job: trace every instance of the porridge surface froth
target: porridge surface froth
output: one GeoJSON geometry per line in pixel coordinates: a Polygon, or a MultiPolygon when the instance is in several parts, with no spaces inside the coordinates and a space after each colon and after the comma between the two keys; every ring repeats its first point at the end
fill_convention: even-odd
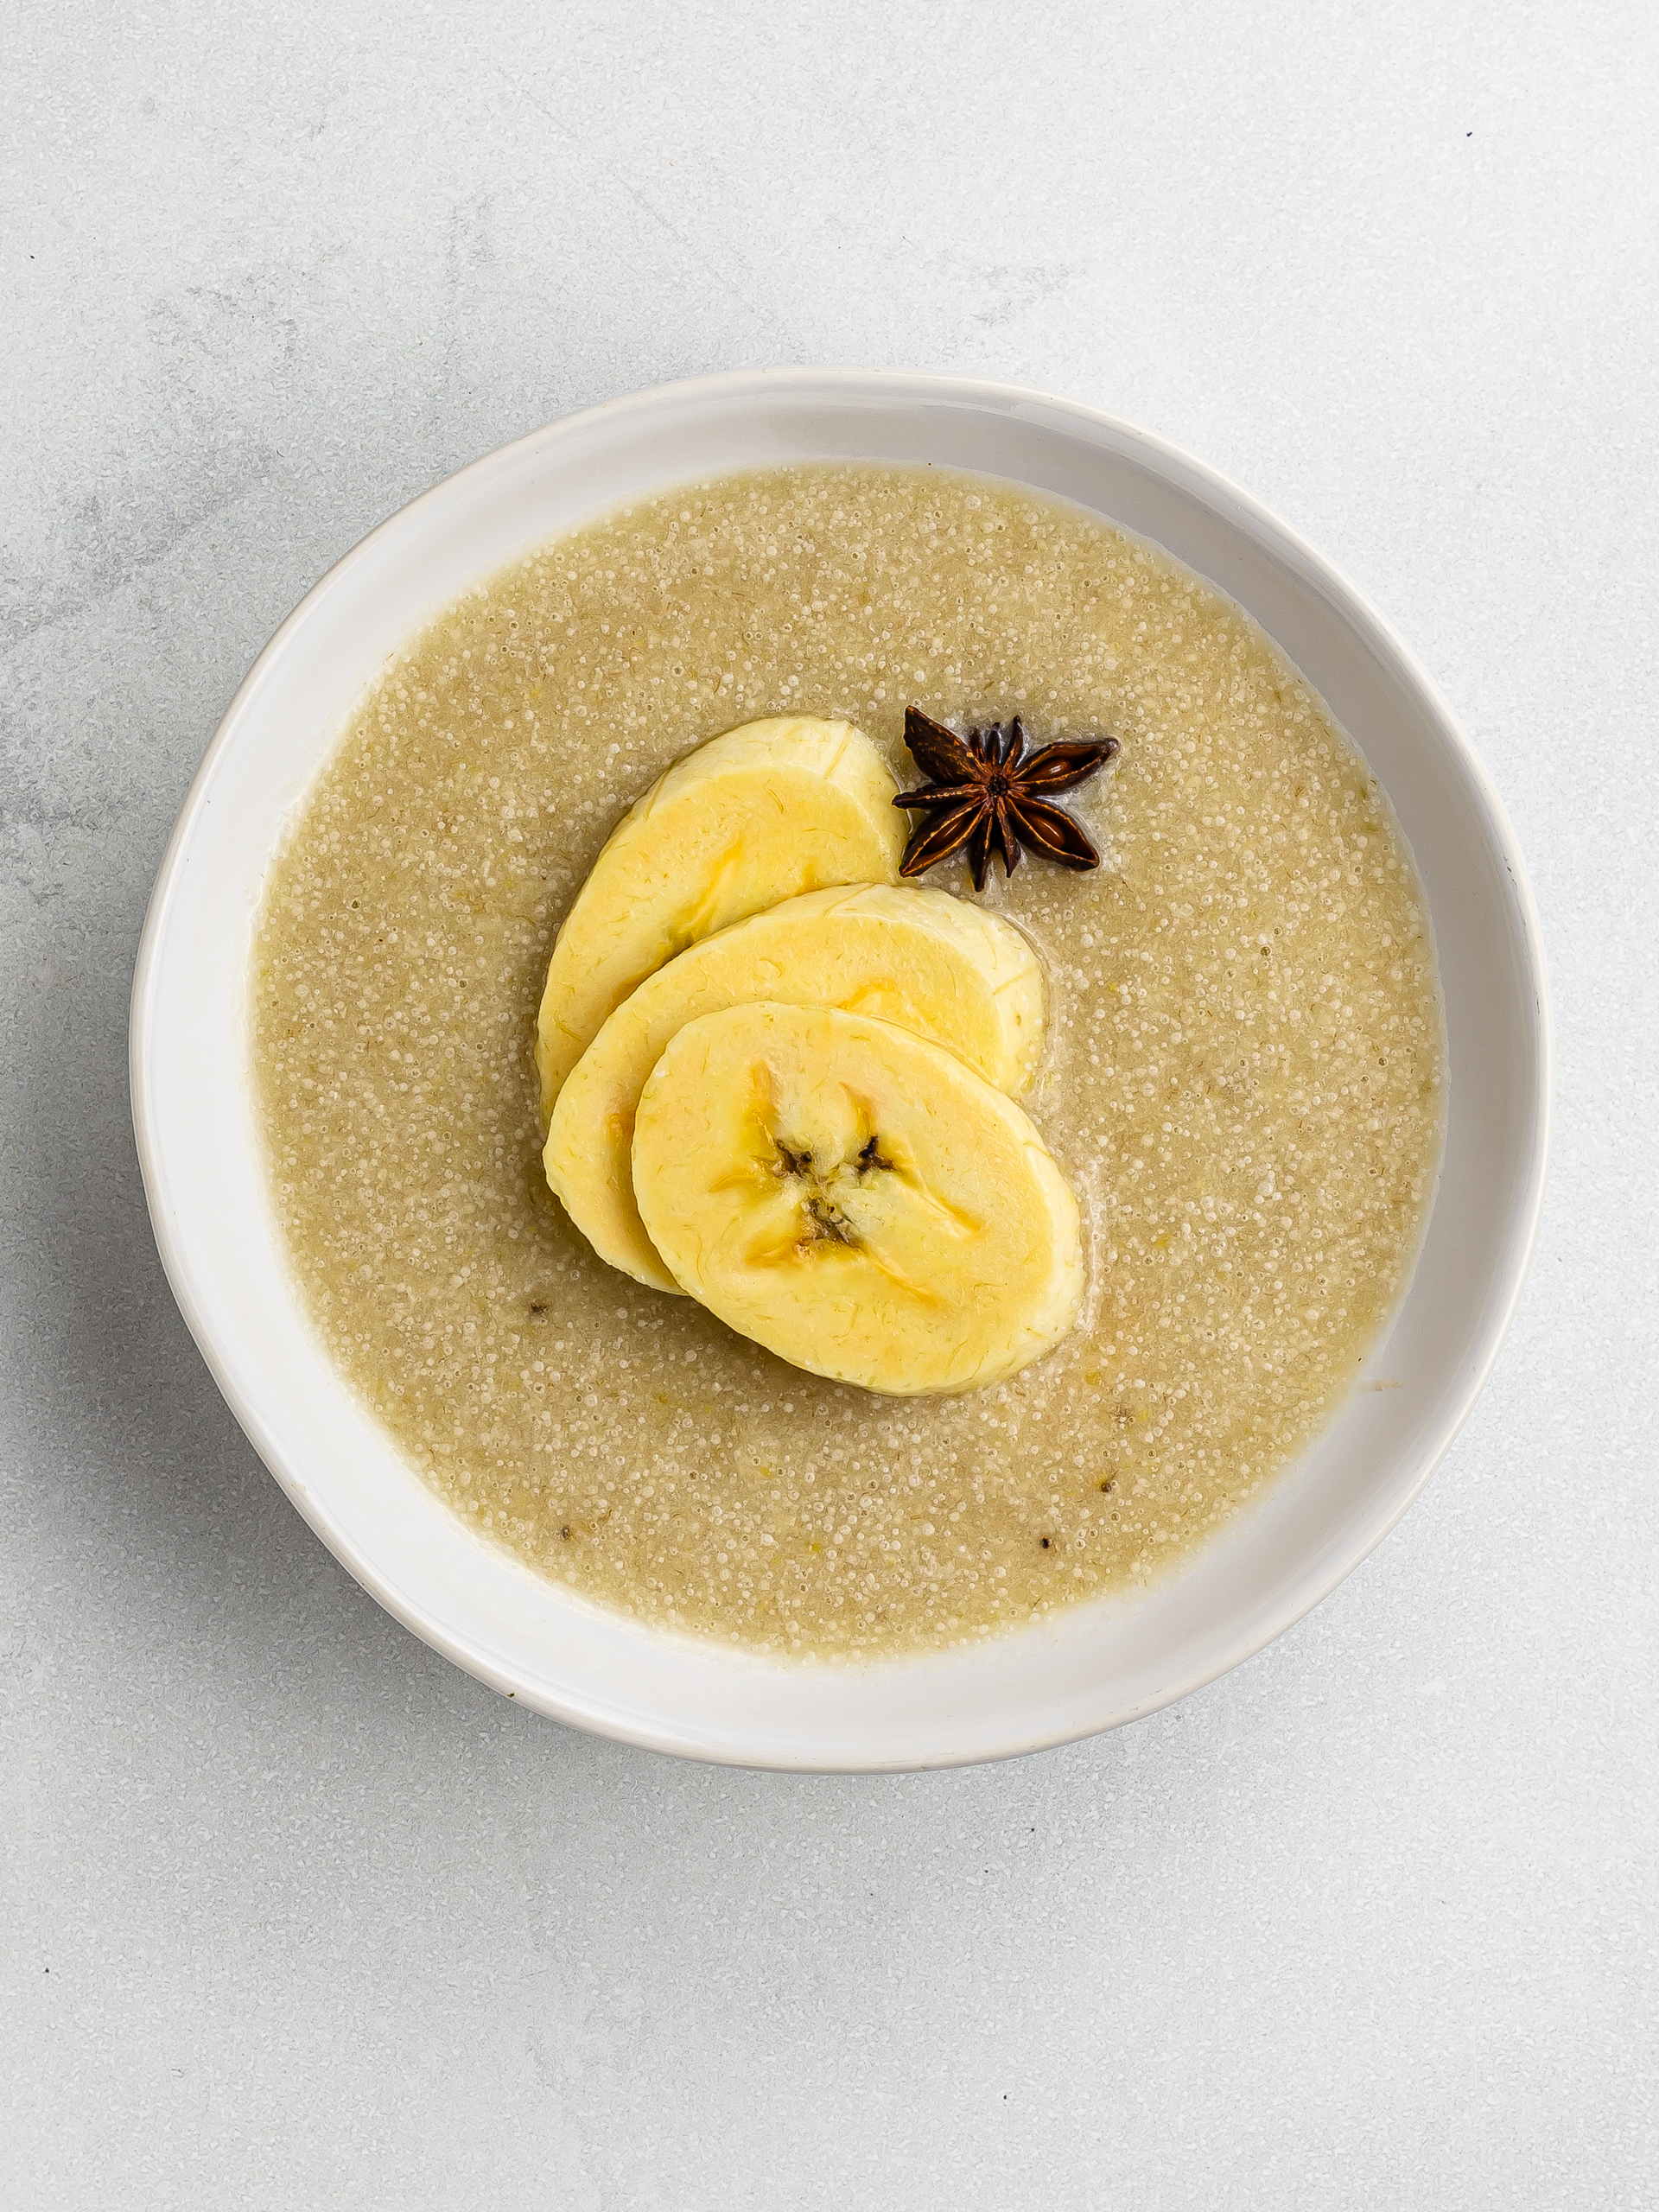
{"type": "MultiPolygon", "coordinates": [[[[1399,1299],[1417,1248],[1440,1154],[1443,1025],[1421,889],[1386,799],[1319,700],[1247,617],[1164,554],[1057,501],[946,471],[870,465],[795,467],[683,487],[558,539],[466,596],[384,669],[298,814],[270,881],[252,956],[252,1053],[275,1204],[305,1304],[334,1360],[433,1488],[476,1529],[591,1598],[676,1629],[806,1656],[851,1657],[976,1637],[1160,1571],[1236,1510],[1328,1422],[1399,1299]],[[1118,761],[1069,801],[1105,856],[1098,874],[1072,875],[1030,858],[984,899],[1028,934],[1046,964],[1049,1047],[1027,1105],[1079,1197],[1090,1275],[1083,1318],[1059,1350],[1007,1382],[953,1399],[886,1400],[809,1376],[602,1264],[568,1223],[543,1179],[532,1038],[556,925],[619,817],[675,758],[734,723],[792,710],[856,721],[916,784],[899,734],[909,702],[960,728],[1022,715],[1031,743],[1099,732],[1122,740],[1118,761]]],[[[961,859],[926,880],[972,896],[961,859]]]]}

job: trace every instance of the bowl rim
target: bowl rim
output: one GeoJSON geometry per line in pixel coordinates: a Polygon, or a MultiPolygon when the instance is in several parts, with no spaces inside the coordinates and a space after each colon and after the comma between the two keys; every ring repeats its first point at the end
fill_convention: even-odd
{"type": "Polygon", "coordinates": [[[1553,1024],[1539,916],[1516,840],[1493,779],[1427,670],[1372,601],[1304,536],[1229,476],[1179,445],[1099,407],[1014,383],[938,372],[810,365],[741,369],[656,385],[569,411],[446,474],[378,523],[314,582],[261,649],[224,710],[193,777],[156,872],[139,941],[130,999],[129,1079],[135,1142],[158,1253],[173,1296],[217,1387],[269,1471],[328,1550],[387,1611],[445,1657],[502,1694],[586,1732],[652,1750],[760,1770],[855,1772],[918,1770],[1016,1758],[1111,1730],[1175,1703],[1255,1655],[1330,1596],[1396,1525],[1450,1448],[1489,1378],[1519,1301],[1540,1227],[1548,1174],[1554,1057],[1553,1024]],[[1377,1510],[1357,1513],[1315,1570],[1294,1578],[1229,1638],[1161,1690],[1080,1728],[1066,1721],[970,1751],[874,1763],[810,1755],[785,1759],[691,1741],[674,1726],[653,1726],[582,1694],[529,1698],[485,1649],[413,1601],[337,1523],[222,1358],[189,1257],[165,1205],[149,1056],[166,923],[217,768],[270,668],[320,600],[374,556],[384,541],[464,481],[531,457],[553,459],[560,444],[601,422],[620,423],[676,401],[736,403],[791,387],[799,392],[1030,410],[1102,433],[1125,450],[1148,457],[1213,509],[1233,509],[1255,534],[1278,542],[1339,611],[1352,632],[1415,691],[1460,773],[1508,880],[1534,1018],[1528,1121],[1531,1139],[1508,1217],[1506,1245],[1478,1333],[1471,1337],[1459,1376],[1419,1450],[1416,1473],[1377,1510]]]}

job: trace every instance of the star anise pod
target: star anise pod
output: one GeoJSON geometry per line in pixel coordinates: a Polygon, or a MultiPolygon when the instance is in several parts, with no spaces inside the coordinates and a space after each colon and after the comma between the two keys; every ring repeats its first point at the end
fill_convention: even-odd
{"type": "Polygon", "coordinates": [[[902,877],[916,877],[966,845],[975,888],[984,890],[992,854],[1000,854],[1007,876],[1019,863],[1020,846],[1074,870],[1098,868],[1101,856],[1074,817],[1051,801],[1050,795],[1075,786],[1105,765],[1120,749],[1116,738],[1061,741],[1045,746],[1027,757],[1021,718],[961,738],[912,706],[906,713],[905,741],[929,783],[897,797],[893,804],[924,815],[912,833],[899,868],[902,877]]]}

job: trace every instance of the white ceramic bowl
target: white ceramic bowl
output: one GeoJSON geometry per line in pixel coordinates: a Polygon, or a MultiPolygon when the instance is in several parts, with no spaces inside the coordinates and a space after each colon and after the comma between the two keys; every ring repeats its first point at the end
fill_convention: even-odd
{"type": "Polygon", "coordinates": [[[569,416],[460,471],[383,524],[314,588],[259,657],[215,734],[181,816],[153,893],[134,982],[130,1077],[138,1148],[158,1243],[175,1296],[221,1390],[265,1462],[332,1551],[393,1614],[451,1659],[507,1694],[579,1726],[664,1751],[757,1767],[877,1770],[978,1761],[1058,1744],[1149,1713],[1251,1655],[1327,1594],[1396,1522],[1452,1440],[1486,1376],[1517,1295],[1541,1202],[1548,1111],[1548,1028],[1536,921],[1513,840],[1491,785],[1433,684],[1380,617],[1313,550],[1237,488],[1177,449],[1092,410],[1004,386],[900,374],[790,370],[739,373],[658,389],[569,416]],[[1395,804],[1427,886],[1444,982],[1452,1069],[1443,1178],[1418,1269],[1390,1338],[1370,1370],[1401,1387],[1356,1393],[1329,1433],[1181,1572],[1141,1594],[1096,1601],[1045,1624],[951,1653],[862,1668],[792,1668],[640,1627],[575,1598],[485,1545],[436,1502],[338,1379],[296,1307],[266,1200],[246,1075],[245,980],[253,914],[283,825],[385,656],[465,587],[542,540],[626,498],[714,473],[811,457],[928,461],[981,471],[1060,494],[1162,544],[1248,609],[1324,695],[1395,804]]]}

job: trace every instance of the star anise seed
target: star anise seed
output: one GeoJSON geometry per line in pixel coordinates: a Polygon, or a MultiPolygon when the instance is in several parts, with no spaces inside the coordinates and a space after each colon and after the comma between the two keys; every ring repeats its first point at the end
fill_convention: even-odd
{"type": "Polygon", "coordinates": [[[894,799],[895,806],[921,811],[900,864],[901,876],[916,877],[965,846],[976,890],[984,890],[993,855],[1000,856],[1007,876],[1019,865],[1020,846],[1069,868],[1085,871],[1100,866],[1100,855],[1077,821],[1048,796],[1076,785],[1105,765],[1121,749],[1116,737],[1051,743],[1027,757],[1021,719],[959,737],[912,706],[906,713],[905,742],[930,782],[894,799]]]}

